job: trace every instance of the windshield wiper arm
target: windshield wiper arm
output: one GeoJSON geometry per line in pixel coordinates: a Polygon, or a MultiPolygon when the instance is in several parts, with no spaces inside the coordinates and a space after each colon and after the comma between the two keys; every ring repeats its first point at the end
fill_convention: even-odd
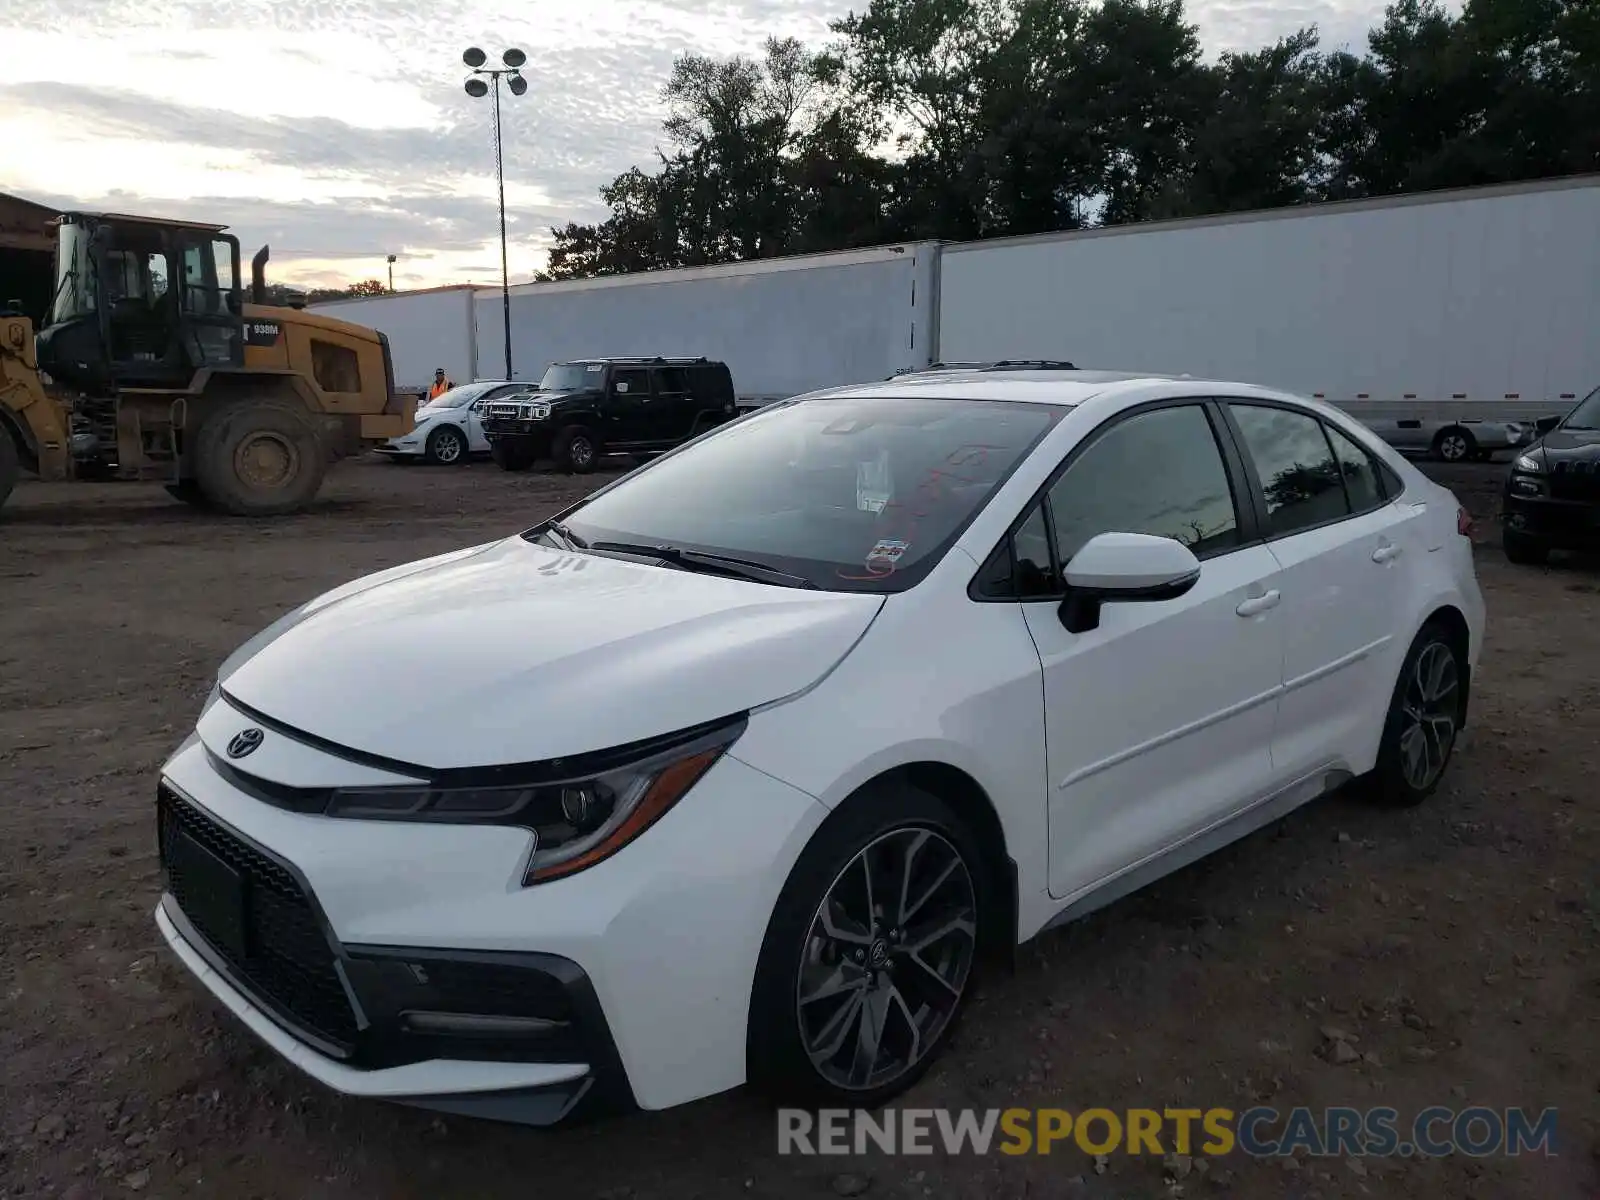
{"type": "Polygon", "coordinates": [[[589,549],[636,555],[662,560],[685,570],[700,569],[733,577],[790,587],[815,590],[817,585],[803,577],[791,574],[752,560],[681,548],[667,544],[655,545],[621,542],[601,541],[590,544],[589,549]]]}
{"type": "Polygon", "coordinates": [[[545,528],[546,532],[552,532],[570,545],[574,549],[583,550],[589,548],[589,543],[574,533],[564,524],[558,521],[551,521],[546,523],[545,528]]]}

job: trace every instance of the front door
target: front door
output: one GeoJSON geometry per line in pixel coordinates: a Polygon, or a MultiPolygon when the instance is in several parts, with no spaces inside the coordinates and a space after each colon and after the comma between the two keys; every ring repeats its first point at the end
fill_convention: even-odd
{"type": "Polygon", "coordinates": [[[1075,635],[1062,626],[1055,597],[1022,605],[1042,662],[1049,792],[1050,894],[1063,900],[1075,898],[1263,798],[1272,783],[1271,737],[1282,664],[1283,625],[1277,564],[1268,548],[1250,538],[1239,513],[1244,481],[1228,469],[1212,425],[1221,418],[1199,401],[1153,407],[1115,418],[1075,453],[1047,494],[1033,540],[1049,539],[1053,578],[1088,539],[1102,532],[1134,532],[1173,537],[1191,547],[1203,565],[1199,582],[1185,595],[1172,601],[1107,604],[1097,629],[1075,635]]]}
{"type": "Polygon", "coordinates": [[[1428,552],[1417,529],[1423,514],[1409,503],[1390,503],[1375,461],[1352,439],[1300,407],[1256,401],[1229,401],[1225,406],[1249,465],[1259,481],[1268,542],[1282,569],[1283,606],[1295,615],[1286,632],[1283,691],[1274,737],[1274,756],[1279,768],[1294,779],[1338,761],[1359,760],[1363,747],[1377,736],[1406,646],[1395,644],[1396,616],[1405,611],[1406,560],[1428,552]]]}

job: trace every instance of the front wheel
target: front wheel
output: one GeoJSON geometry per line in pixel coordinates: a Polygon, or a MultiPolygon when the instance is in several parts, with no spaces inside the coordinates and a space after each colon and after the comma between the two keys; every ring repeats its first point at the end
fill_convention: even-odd
{"type": "Polygon", "coordinates": [[[1465,649],[1441,623],[1431,622],[1418,634],[1406,656],[1392,696],[1377,761],[1371,780],[1378,800],[1405,808],[1422,803],[1436,790],[1450,763],[1466,710],[1468,677],[1465,649]]]}
{"type": "Polygon", "coordinates": [[[561,431],[556,440],[554,448],[555,461],[562,467],[573,474],[586,474],[592,471],[599,456],[598,438],[588,429],[581,426],[571,426],[561,431]]]}
{"type": "Polygon", "coordinates": [[[205,420],[194,441],[194,477],[205,498],[220,511],[241,516],[267,516],[287,514],[305,507],[317,494],[327,469],[326,449],[302,406],[286,400],[246,400],[217,409],[205,420]]]}
{"type": "Polygon", "coordinates": [[[3,506],[19,480],[21,471],[20,458],[16,445],[6,425],[0,424],[0,506],[3,506]]]}
{"type": "Polygon", "coordinates": [[[1502,543],[1504,552],[1509,562],[1516,565],[1541,566],[1548,562],[1549,554],[1549,547],[1543,543],[1507,528],[1503,533],[1502,543]]]}
{"type": "Polygon", "coordinates": [[[535,455],[526,447],[518,443],[503,441],[493,441],[490,448],[491,459],[503,470],[510,472],[522,472],[530,468],[535,460],[535,455]]]}
{"type": "Polygon", "coordinates": [[[463,432],[453,425],[440,425],[431,431],[426,442],[425,457],[428,463],[436,465],[456,465],[464,462],[467,457],[467,441],[463,432]]]}
{"type": "Polygon", "coordinates": [[[969,995],[984,922],[994,893],[977,839],[944,800],[908,785],[894,783],[835,812],[803,852],[777,902],[764,939],[752,993],[747,1046],[750,1081],[774,1099],[871,1108],[905,1091],[920,1078],[946,1044],[969,995]]]}

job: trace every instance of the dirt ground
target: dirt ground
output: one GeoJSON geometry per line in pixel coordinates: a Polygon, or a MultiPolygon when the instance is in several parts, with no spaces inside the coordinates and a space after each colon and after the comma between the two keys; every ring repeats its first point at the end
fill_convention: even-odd
{"type": "Polygon", "coordinates": [[[24,486],[0,519],[0,1193],[30,1196],[186,1196],[414,1200],[456,1197],[952,1197],[1537,1198],[1600,1196],[1600,796],[1600,571],[1590,564],[1514,569],[1502,559],[1492,518],[1502,467],[1460,467],[1441,473],[1479,518],[1479,567],[1491,614],[1471,733],[1441,794],[1418,811],[1394,813],[1338,795],[1023,951],[1016,974],[988,981],[945,1061],[905,1102],[908,1106],[1221,1107],[1388,1104],[1409,1115],[1429,1105],[1558,1108],[1558,1157],[1282,1163],[1229,1156],[1170,1184],[1159,1158],[1115,1157],[1100,1166],[1070,1147],[1046,1157],[780,1158],[772,1114],[743,1093],[566,1131],[540,1133],[334,1096],[276,1060],[170,961],[151,920],[159,890],[152,807],[156,766],[189,730],[216,667],[229,650],[285,609],[358,574],[525,528],[577,493],[573,479],[503,473],[488,465],[435,470],[361,461],[337,469],[316,512],[263,525],[200,515],[141,485],[24,486]],[[1328,1024],[1358,1036],[1359,1061],[1337,1065],[1319,1053],[1328,1024]]]}

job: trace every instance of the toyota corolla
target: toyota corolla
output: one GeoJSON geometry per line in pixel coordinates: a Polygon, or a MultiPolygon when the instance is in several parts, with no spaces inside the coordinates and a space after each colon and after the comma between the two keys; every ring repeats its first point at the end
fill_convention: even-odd
{"type": "Polygon", "coordinates": [[[1440,785],[1463,727],[1485,620],[1465,517],[1452,495],[1330,406],[1252,387],[1172,378],[1044,371],[934,373],[816,394],[761,411],[677,449],[522,534],[375,574],[310,601],[254,637],[225,662],[195,731],[162,767],[157,804],[166,887],[155,921],[180,960],[271,1048],[341,1092],[541,1125],[607,1107],[659,1109],[749,1082],[786,1099],[870,1107],[910,1087],[950,1040],[977,973],[1044,929],[1101,905],[1355,778],[1388,803],[1418,804],[1440,785]],[[416,644],[449,644],[449,655],[417,657],[416,644]]]}

